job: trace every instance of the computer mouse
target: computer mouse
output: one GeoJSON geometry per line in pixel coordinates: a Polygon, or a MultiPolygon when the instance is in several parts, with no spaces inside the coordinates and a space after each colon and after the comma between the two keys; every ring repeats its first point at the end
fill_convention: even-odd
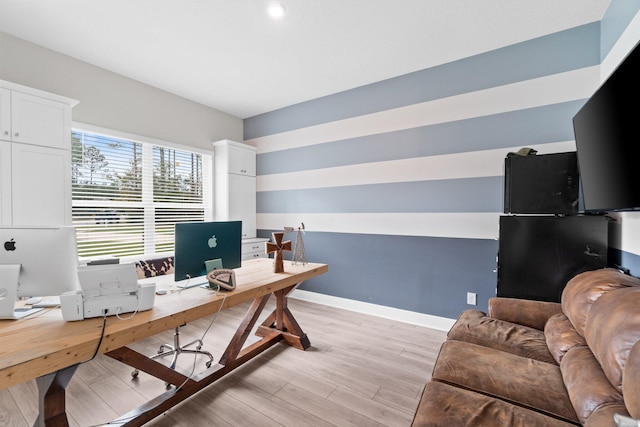
{"type": "Polygon", "coordinates": [[[25,304],[30,305],[36,304],[40,302],[43,299],[40,297],[32,297],[25,300],[25,304]]]}
{"type": "Polygon", "coordinates": [[[159,295],[165,295],[167,292],[167,290],[162,288],[158,288],[157,290],[156,288],[156,294],[159,295]]]}

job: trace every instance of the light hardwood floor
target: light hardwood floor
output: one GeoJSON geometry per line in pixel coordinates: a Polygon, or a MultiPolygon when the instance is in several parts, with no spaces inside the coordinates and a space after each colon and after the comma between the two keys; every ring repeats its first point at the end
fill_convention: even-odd
{"type": "MultiPolygon", "coordinates": [[[[289,307],[311,341],[311,349],[301,351],[280,343],[224,378],[147,424],[154,427],[177,426],[406,426],[410,424],[422,390],[430,375],[437,352],[445,337],[443,332],[290,298],[289,307]]],[[[100,354],[96,359],[80,365],[67,390],[67,409],[70,425],[84,427],[103,425],[164,391],[165,383],[142,372],[135,381],[131,375],[131,368],[100,354]]],[[[249,306],[245,304],[189,324],[181,329],[181,340],[183,344],[202,336],[209,325],[214,321],[204,339],[204,349],[211,351],[217,361],[249,306]]],[[[0,426],[31,426],[37,415],[37,392],[34,380],[8,389],[0,390],[0,426]]],[[[153,355],[161,343],[172,343],[172,333],[168,331],[137,343],[132,348],[153,355]]],[[[190,373],[194,365],[194,355],[183,353],[179,359],[178,368],[190,373]]],[[[196,373],[204,368],[205,357],[197,356],[196,373]]],[[[271,312],[265,308],[263,316],[271,312]]]]}

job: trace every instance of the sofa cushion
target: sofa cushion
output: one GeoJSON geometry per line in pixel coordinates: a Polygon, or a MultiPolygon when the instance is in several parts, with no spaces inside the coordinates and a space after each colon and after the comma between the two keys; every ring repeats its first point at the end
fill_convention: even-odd
{"type": "Polygon", "coordinates": [[[530,300],[515,298],[497,297],[489,298],[488,305],[488,313],[489,317],[498,319],[530,327],[539,330],[543,330],[546,323],[551,316],[562,312],[562,308],[561,303],[544,301],[530,300]]]}
{"type": "Polygon", "coordinates": [[[613,387],[604,374],[598,362],[587,346],[579,346],[568,351],[562,360],[560,367],[566,388],[577,415],[582,423],[586,422],[593,413],[609,405],[624,405],[622,394],[613,387]]]}
{"type": "Polygon", "coordinates": [[[572,348],[578,346],[587,346],[586,340],[578,333],[569,320],[562,312],[549,318],[545,326],[544,333],[548,349],[555,360],[559,365],[563,356],[572,348]]]}
{"type": "Polygon", "coordinates": [[[562,310],[574,326],[580,335],[585,336],[585,330],[587,318],[590,312],[592,304],[596,301],[604,294],[612,290],[619,289],[631,286],[640,286],[640,279],[626,275],[615,269],[608,268],[581,273],[572,278],[566,285],[561,298],[562,310]]]}
{"type": "Polygon", "coordinates": [[[465,427],[490,426],[533,427],[568,427],[574,425],[501,400],[443,383],[431,381],[426,385],[412,423],[412,427],[445,426],[465,427]]]}
{"type": "Polygon", "coordinates": [[[585,337],[595,357],[599,362],[607,378],[618,391],[622,391],[623,371],[631,349],[640,339],[640,287],[631,287],[607,293],[603,295],[593,304],[586,323],[586,332],[585,337]]]}
{"type": "Polygon", "coordinates": [[[556,363],[548,349],[543,331],[509,322],[487,317],[483,312],[476,310],[465,310],[459,317],[447,335],[448,339],[468,342],[485,346],[550,363],[556,363]]]}
{"type": "Polygon", "coordinates": [[[598,411],[594,412],[589,418],[583,425],[583,427],[613,427],[620,426],[615,423],[614,417],[616,414],[621,415],[628,417],[628,414],[626,410],[624,405],[619,404],[615,405],[613,404],[609,404],[599,408],[598,411]]]}
{"type": "Polygon", "coordinates": [[[499,398],[539,412],[571,422],[579,422],[565,388],[559,366],[554,364],[526,358],[502,351],[466,342],[448,340],[441,347],[433,372],[433,379],[499,398]]]}
{"type": "Polygon", "coordinates": [[[630,351],[625,366],[623,374],[623,393],[627,410],[631,416],[637,419],[640,419],[640,342],[637,342],[630,351]]]}

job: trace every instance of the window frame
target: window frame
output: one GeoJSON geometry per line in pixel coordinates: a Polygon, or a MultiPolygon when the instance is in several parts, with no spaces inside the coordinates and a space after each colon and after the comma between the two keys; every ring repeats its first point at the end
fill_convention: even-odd
{"type": "MultiPolygon", "coordinates": [[[[185,207],[192,208],[196,206],[202,206],[204,213],[204,221],[214,221],[214,168],[213,149],[207,150],[202,148],[168,141],[101,127],[74,121],[71,126],[71,132],[81,132],[98,135],[103,137],[121,139],[142,144],[143,159],[141,164],[142,170],[142,181],[143,191],[141,201],[114,201],[109,203],[119,207],[142,208],[144,212],[143,231],[143,254],[125,255],[119,257],[123,262],[154,257],[172,255],[174,252],[155,252],[155,234],[156,222],[150,213],[156,208],[179,208],[182,204],[174,202],[153,202],[153,192],[144,191],[144,188],[153,188],[153,145],[171,149],[198,154],[202,156],[202,193],[203,197],[202,204],[184,203],[185,207]]],[[[74,200],[72,195],[72,210],[77,207],[105,206],[104,201],[74,200]]],[[[80,259],[87,259],[96,258],[96,256],[88,256],[80,259]]]]}

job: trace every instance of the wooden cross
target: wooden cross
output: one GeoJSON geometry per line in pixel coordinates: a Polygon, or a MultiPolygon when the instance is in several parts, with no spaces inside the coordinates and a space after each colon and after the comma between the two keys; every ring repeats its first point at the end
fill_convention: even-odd
{"type": "Polygon", "coordinates": [[[284,272],[283,261],[283,257],[282,250],[291,251],[292,247],[291,241],[287,241],[283,242],[284,232],[273,232],[272,236],[275,243],[269,242],[266,243],[266,250],[267,254],[275,253],[274,269],[274,273],[280,273],[284,272]]]}

